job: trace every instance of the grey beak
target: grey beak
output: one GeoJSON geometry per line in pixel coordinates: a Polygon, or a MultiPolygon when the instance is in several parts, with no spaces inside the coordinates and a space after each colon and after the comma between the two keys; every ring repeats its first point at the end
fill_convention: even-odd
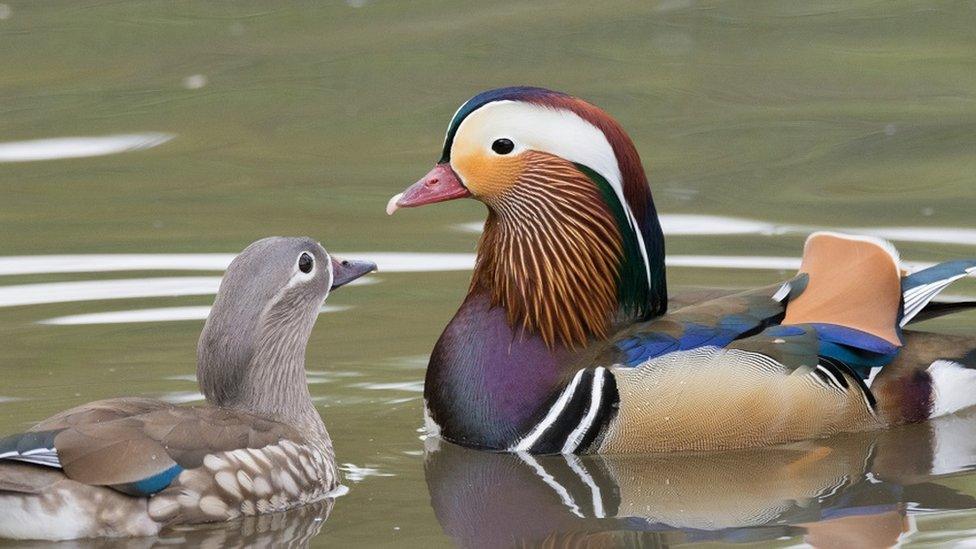
{"type": "Polygon", "coordinates": [[[377,265],[371,261],[351,260],[347,260],[332,256],[333,276],[333,283],[331,289],[334,290],[373,271],[377,270],[377,265]]]}

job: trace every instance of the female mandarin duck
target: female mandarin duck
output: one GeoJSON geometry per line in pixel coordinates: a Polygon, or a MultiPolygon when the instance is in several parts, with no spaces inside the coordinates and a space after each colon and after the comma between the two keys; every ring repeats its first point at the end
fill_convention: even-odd
{"type": "Polygon", "coordinates": [[[599,108],[571,96],[539,88],[517,87],[483,92],[462,105],[449,124],[441,159],[425,177],[389,202],[388,211],[470,196],[486,204],[488,214],[468,295],[432,351],[424,392],[431,426],[449,441],[479,448],[537,453],[680,451],[760,446],[923,420],[976,404],[976,339],[901,331],[908,322],[961,308],[928,302],[951,281],[976,272],[976,261],[949,262],[902,278],[897,254],[887,242],[819,232],[807,240],[799,276],[784,284],[715,299],[667,313],[663,235],[638,153],[619,124],[599,108]]]}
{"type": "Polygon", "coordinates": [[[275,512],[321,499],[339,484],[331,440],[309,395],[304,364],[306,345],[322,303],[330,291],[375,269],[374,263],[338,260],[310,238],[267,238],[251,244],[229,265],[199,341],[197,376],[208,405],[187,407],[145,398],[110,399],[76,407],[39,423],[30,431],[0,439],[0,537],[61,539],[82,537],[156,534],[163,525],[230,520],[240,516],[275,512]]]}

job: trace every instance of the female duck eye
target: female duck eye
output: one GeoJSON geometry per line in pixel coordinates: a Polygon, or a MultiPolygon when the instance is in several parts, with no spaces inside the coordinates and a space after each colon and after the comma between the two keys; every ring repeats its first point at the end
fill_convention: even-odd
{"type": "Polygon", "coordinates": [[[310,254],[306,253],[302,253],[299,259],[298,265],[300,270],[304,273],[308,273],[311,272],[313,265],[313,259],[310,254]]]}
{"type": "Polygon", "coordinates": [[[494,141],[492,145],[492,150],[496,153],[500,155],[505,155],[511,152],[514,148],[514,143],[510,140],[505,138],[501,138],[494,141]]]}

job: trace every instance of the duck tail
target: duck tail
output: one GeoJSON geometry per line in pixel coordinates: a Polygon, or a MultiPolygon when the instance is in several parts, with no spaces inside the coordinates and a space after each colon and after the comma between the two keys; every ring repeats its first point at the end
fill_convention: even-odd
{"type": "Polygon", "coordinates": [[[904,311],[898,323],[902,328],[911,322],[924,320],[969,309],[976,307],[976,301],[946,302],[933,301],[935,297],[952,283],[967,276],[976,278],[976,259],[944,262],[903,277],[901,283],[904,305],[904,311]]]}
{"type": "Polygon", "coordinates": [[[976,405],[976,337],[932,333],[907,330],[904,334],[906,345],[894,361],[881,370],[871,388],[880,403],[883,415],[893,424],[910,423],[950,414],[976,405]]]}

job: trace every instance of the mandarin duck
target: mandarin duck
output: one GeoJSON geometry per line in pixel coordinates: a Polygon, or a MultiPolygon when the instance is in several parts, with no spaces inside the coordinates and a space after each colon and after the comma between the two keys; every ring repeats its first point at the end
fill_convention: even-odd
{"type": "Polygon", "coordinates": [[[668,312],[663,235],[638,151],[621,126],[604,111],[580,99],[542,88],[516,87],[485,91],[461,105],[450,122],[440,159],[427,175],[388,202],[387,212],[466,197],[482,201],[488,211],[467,296],[433,348],[424,384],[428,429],[453,443],[491,450],[536,453],[626,453],[754,447],[919,421],[976,405],[976,338],[903,331],[907,323],[973,306],[936,304],[931,300],[952,281],[976,273],[976,260],[952,261],[904,276],[894,247],[879,239],[822,232],[807,239],[799,275],[785,283],[712,299],[668,312]]]}
{"type": "Polygon", "coordinates": [[[243,516],[277,512],[325,498],[340,484],[331,439],[310,396],[305,375],[305,345],[328,292],[376,269],[372,262],[338,260],[311,238],[274,238],[261,239],[247,247],[228,267],[199,340],[197,356],[197,377],[206,405],[180,406],[147,398],[117,398],[81,405],[42,421],[27,432],[0,439],[0,537],[58,539],[110,536],[154,535],[165,525],[223,521],[243,516]]]}

